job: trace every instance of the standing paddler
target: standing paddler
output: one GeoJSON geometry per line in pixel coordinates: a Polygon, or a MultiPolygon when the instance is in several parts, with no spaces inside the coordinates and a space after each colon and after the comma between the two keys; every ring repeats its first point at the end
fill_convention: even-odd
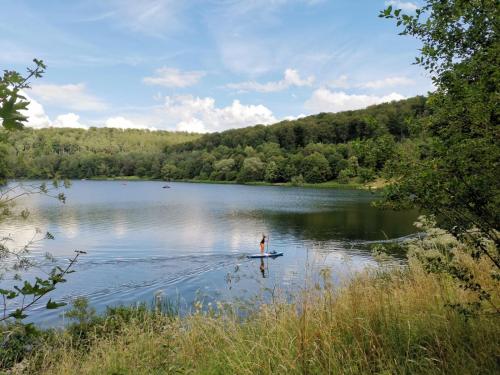
{"type": "Polygon", "coordinates": [[[265,250],[266,235],[265,237],[264,233],[262,239],[260,242],[260,251],[262,255],[264,254],[265,250]]]}

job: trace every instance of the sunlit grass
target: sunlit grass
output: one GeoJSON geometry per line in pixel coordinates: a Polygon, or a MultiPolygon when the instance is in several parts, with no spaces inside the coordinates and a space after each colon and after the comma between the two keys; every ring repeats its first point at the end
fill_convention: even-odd
{"type": "Polygon", "coordinates": [[[207,374],[492,374],[498,371],[500,348],[500,327],[498,315],[486,313],[467,319],[444,304],[448,301],[467,301],[472,297],[454,284],[449,278],[427,274],[416,264],[408,268],[385,271],[367,271],[359,275],[342,287],[314,287],[300,293],[292,304],[276,297],[274,302],[258,306],[251,315],[244,318],[235,309],[222,306],[211,307],[196,305],[192,314],[186,317],[131,309],[123,325],[110,318],[86,330],[87,340],[84,346],[74,333],[57,333],[43,349],[29,362],[34,372],[49,374],[145,374],[182,373],[207,374]]]}

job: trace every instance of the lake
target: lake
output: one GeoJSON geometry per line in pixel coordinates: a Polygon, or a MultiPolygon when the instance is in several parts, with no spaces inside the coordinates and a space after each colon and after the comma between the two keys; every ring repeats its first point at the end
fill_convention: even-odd
{"type": "MultiPolygon", "coordinates": [[[[19,245],[33,237],[35,227],[53,234],[56,239],[43,241],[34,245],[33,256],[40,260],[47,251],[62,262],[77,250],[86,251],[65,284],[61,284],[51,297],[68,301],[77,296],[86,296],[99,312],[107,305],[132,304],[142,301],[150,303],[156,294],[179,300],[183,306],[189,306],[197,298],[230,300],[264,294],[274,287],[289,293],[304,286],[307,271],[313,279],[322,268],[331,268],[333,280],[337,282],[368,266],[376,265],[367,246],[373,242],[398,239],[416,232],[413,223],[417,216],[415,212],[398,212],[375,209],[370,203],[377,197],[369,191],[211,184],[169,183],[170,189],[164,189],[165,182],[143,181],[74,181],[70,189],[63,189],[67,197],[66,205],[44,196],[31,196],[20,203],[20,207],[30,207],[31,215],[26,221],[12,220],[1,223],[1,235],[11,234],[19,245]],[[263,232],[269,236],[269,250],[284,251],[284,257],[263,261],[246,259],[246,254],[257,253],[263,232]]],[[[62,310],[46,310],[39,307],[30,313],[30,319],[45,326],[63,324],[62,310]]],[[[40,272],[33,268],[32,275],[40,272]]],[[[45,260],[44,267],[50,267],[45,260]]]]}

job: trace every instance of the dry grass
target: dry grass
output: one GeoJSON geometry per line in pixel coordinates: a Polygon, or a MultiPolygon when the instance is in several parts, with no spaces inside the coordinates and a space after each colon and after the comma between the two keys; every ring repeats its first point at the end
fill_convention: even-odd
{"type": "Polygon", "coordinates": [[[183,318],[155,314],[143,315],[125,325],[116,334],[96,335],[88,349],[77,347],[67,333],[57,335],[46,349],[32,359],[33,372],[48,374],[260,374],[477,374],[499,373],[500,328],[498,315],[486,313],[468,320],[445,305],[445,301],[466,301],[472,297],[460,289],[449,279],[426,274],[418,265],[412,265],[408,269],[385,272],[367,272],[360,275],[343,288],[312,289],[298,296],[295,303],[276,302],[260,306],[254,314],[242,320],[234,310],[223,309],[203,310],[183,318]]]}

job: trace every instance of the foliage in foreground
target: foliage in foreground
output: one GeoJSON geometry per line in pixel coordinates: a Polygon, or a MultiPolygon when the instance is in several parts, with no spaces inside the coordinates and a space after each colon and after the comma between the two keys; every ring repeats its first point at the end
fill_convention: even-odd
{"type": "Polygon", "coordinates": [[[462,245],[447,233],[438,231],[412,244],[409,267],[367,271],[339,288],[331,286],[328,272],[324,272],[325,281],[304,291],[290,303],[275,294],[271,302],[254,308],[249,316],[242,317],[241,311],[230,305],[202,308],[199,302],[191,315],[182,318],[171,309],[165,314],[159,310],[140,308],[111,308],[104,317],[98,317],[80,300],[71,315],[78,321],[63,332],[44,332],[45,338],[32,355],[17,366],[27,372],[53,374],[145,374],[158,373],[233,374],[319,374],[328,373],[351,374],[495,374],[500,370],[500,317],[489,304],[482,304],[475,314],[468,315],[449,307],[455,303],[477,303],[477,294],[461,289],[448,274],[428,273],[418,258],[419,252],[437,251],[444,246],[454,253],[456,264],[465,263],[485,288],[491,291],[493,304],[499,304],[499,286],[493,282],[486,270],[490,268],[485,259],[474,261],[463,255],[462,245]]]}
{"type": "MultiPolygon", "coordinates": [[[[401,34],[417,38],[423,44],[416,62],[432,76],[436,91],[430,95],[427,103],[431,114],[426,118],[422,131],[428,141],[426,156],[408,154],[398,162],[393,170],[396,183],[389,187],[388,201],[400,207],[417,207],[425,214],[433,217],[439,227],[447,230],[467,245],[467,254],[473,259],[485,258],[492,266],[490,277],[498,282],[500,273],[500,156],[499,129],[500,117],[499,104],[500,78],[500,43],[499,32],[500,8],[497,0],[472,1],[452,0],[427,0],[411,15],[389,6],[379,16],[392,19],[402,28],[401,34]]],[[[468,268],[447,267],[446,271],[461,281],[465,288],[475,291],[482,298],[488,300],[490,295],[484,291],[481,284],[470,278],[468,268]]]]}
{"type": "MultiPolygon", "coordinates": [[[[54,239],[53,235],[48,232],[43,236],[37,228],[33,237],[21,246],[16,246],[14,240],[10,234],[0,231],[0,281],[9,280],[5,285],[0,283],[0,309],[0,323],[16,320],[16,325],[27,316],[26,312],[32,308],[55,289],[57,285],[66,281],[65,276],[73,272],[72,267],[82,251],[78,251],[65,268],[55,265],[47,272],[41,277],[29,278],[26,273],[29,269],[39,265],[30,254],[31,247],[37,242],[47,239],[54,239]]],[[[20,199],[26,196],[41,194],[53,197],[64,203],[66,198],[64,194],[51,195],[60,186],[56,178],[53,182],[53,189],[44,184],[31,184],[15,183],[6,185],[6,179],[11,174],[7,159],[9,149],[3,143],[3,135],[22,129],[29,118],[22,113],[28,108],[29,102],[23,91],[30,88],[30,80],[43,77],[46,67],[42,60],[33,59],[34,67],[28,67],[25,77],[16,71],[5,70],[0,79],[0,224],[5,219],[17,217],[25,220],[30,214],[29,209],[15,210],[15,205],[20,199]]],[[[55,309],[66,304],[49,299],[44,306],[48,309],[55,309]]],[[[35,330],[31,324],[21,328],[25,335],[30,334],[35,330]]],[[[47,258],[55,262],[54,258],[48,254],[47,258]]],[[[68,187],[69,183],[65,181],[63,186],[68,187]]],[[[8,346],[4,341],[3,346],[8,346]]]]}

